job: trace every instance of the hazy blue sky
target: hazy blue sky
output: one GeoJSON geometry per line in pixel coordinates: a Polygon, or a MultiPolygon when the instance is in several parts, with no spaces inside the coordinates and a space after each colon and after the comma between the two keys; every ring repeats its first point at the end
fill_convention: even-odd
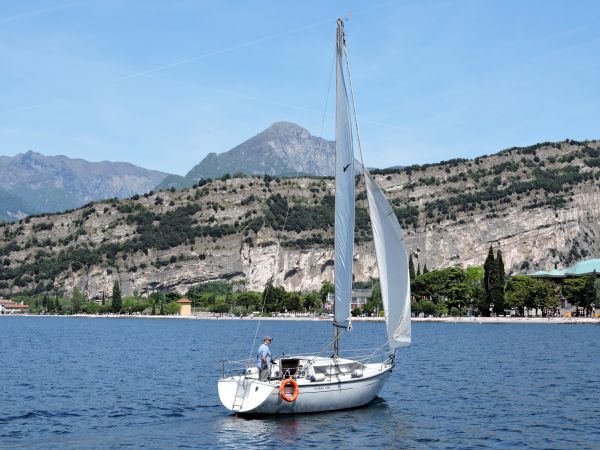
{"type": "Polygon", "coordinates": [[[68,1],[32,0],[16,1],[0,0],[0,155],[13,155],[32,149],[46,155],[62,154],[94,161],[122,161],[183,175],[209,152],[225,152],[277,121],[292,121],[305,127],[313,134],[333,139],[333,97],[326,103],[334,53],[335,19],[352,11],[346,30],[366,163],[374,167],[422,163],[494,153],[502,149],[545,141],[600,138],[600,1],[483,1],[305,1],[97,0],[68,1]]]}

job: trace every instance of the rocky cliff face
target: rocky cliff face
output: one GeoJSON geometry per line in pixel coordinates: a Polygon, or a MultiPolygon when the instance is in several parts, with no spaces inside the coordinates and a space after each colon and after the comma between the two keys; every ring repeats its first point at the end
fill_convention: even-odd
{"type": "Polygon", "coordinates": [[[103,161],[95,163],[63,156],[46,156],[30,151],[11,158],[3,156],[0,160],[0,179],[2,183],[0,188],[5,194],[0,196],[0,220],[11,220],[21,218],[29,214],[59,211],[79,207],[91,201],[109,198],[124,198],[149,191],[164,179],[168,174],[141,168],[128,163],[110,162],[103,161]]]}
{"type": "MultiPolygon", "coordinates": [[[[242,289],[261,290],[273,276],[275,284],[290,290],[318,289],[324,279],[332,280],[333,260],[333,215],[331,211],[334,187],[332,178],[304,178],[278,179],[246,177],[218,180],[180,191],[170,190],[123,200],[98,202],[70,213],[27,218],[17,223],[0,224],[0,293],[59,291],[68,295],[76,286],[92,299],[110,295],[114,280],[120,280],[124,293],[171,289],[183,292],[196,283],[227,279],[242,289]]],[[[562,268],[600,253],[600,141],[576,142],[568,141],[507,150],[492,156],[375,172],[375,178],[387,193],[407,234],[408,246],[416,263],[432,269],[456,265],[482,265],[490,245],[501,250],[507,270],[513,274],[543,269],[562,268]]],[[[358,182],[354,281],[366,281],[377,274],[363,184],[358,182]]]]}

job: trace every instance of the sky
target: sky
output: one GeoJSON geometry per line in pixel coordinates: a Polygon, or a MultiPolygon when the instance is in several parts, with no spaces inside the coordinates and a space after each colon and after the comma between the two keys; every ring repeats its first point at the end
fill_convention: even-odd
{"type": "Polygon", "coordinates": [[[125,161],[150,169],[184,175],[210,152],[224,153],[278,121],[290,121],[305,127],[314,135],[334,140],[333,68],[336,18],[349,15],[345,27],[365,162],[371,167],[432,163],[455,158],[470,158],[544,141],[600,139],[600,2],[577,0],[501,0],[346,1],[336,0],[271,1],[175,0],[27,0],[19,2],[0,0],[0,155],[12,156],[31,150],[47,155],[62,155],[94,161],[125,161]]]}

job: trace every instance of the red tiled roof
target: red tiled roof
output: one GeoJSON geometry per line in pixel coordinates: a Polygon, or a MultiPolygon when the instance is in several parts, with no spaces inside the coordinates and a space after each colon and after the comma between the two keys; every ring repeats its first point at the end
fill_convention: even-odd
{"type": "Polygon", "coordinates": [[[176,302],[184,304],[192,303],[192,301],[188,299],[184,299],[186,298],[182,299],[181,299],[176,302]]]}
{"type": "Polygon", "coordinates": [[[5,308],[10,309],[22,309],[29,308],[29,305],[23,304],[24,305],[13,303],[4,302],[3,305],[5,308]]]}

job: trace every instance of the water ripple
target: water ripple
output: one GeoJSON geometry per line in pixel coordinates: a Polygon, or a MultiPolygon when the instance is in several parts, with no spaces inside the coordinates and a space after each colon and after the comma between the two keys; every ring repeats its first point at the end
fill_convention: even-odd
{"type": "MultiPolygon", "coordinates": [[[[596,353],[597,326],[520,325],[416,324],[413,328],[413,346],[399,353],[398,366],[381,392],[381,397],[365,408],[331,413],[246,419],[235,416],[221,407],[216,390],[217,371],[215,361],[223,355],[236,359],[248,358],[249,344],[256,332],[256,321],[148,321],[121,319],[21,318],[0,318],[0,340],[15,343],[0,350],[4,371],[19,377],[4,377],[4,393],[0,400],[0,448],[80,449],[91,448],[324,448],[402,448],[419,449],[442,448],[520,448],[543,449],[600,448],[600,432],[597,427],[600,360],[588,357],[596,353]],[[48,342],[54,343],[49,353],[48,342]]],[[[270,322],[264,331],[276,336],[275,353],[303,352],[319,348],[331,338],[330,324],[317,322],[270,322]]],[[[382,324],[358,323],[343,341],[344,349],[379,345],[384,336],[382,324]]]]}

